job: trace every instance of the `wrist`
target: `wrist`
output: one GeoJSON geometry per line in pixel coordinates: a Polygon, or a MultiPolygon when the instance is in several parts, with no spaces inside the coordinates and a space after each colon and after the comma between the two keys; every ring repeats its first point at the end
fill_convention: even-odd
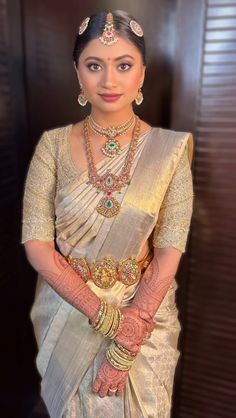
{"type": "Polygon", "coordinates": [[[123,315],[122,315],[120,310],[116,308],[111,305],[107,304],[104,300],[100,300],[99,308],[95,315],[89,322],[92,327],[103,335],[108,337],[112,339],[116,336],[120,328],[121,323],[123,319],[123,315]]]}
{"type": "Polygon", "coordinates": [[[91,306],[89,307],[89,311],[87,315],[88,319],[89,319],[89,323],[92,323],[97,316],[99,312],[101,305],[101,299],[95,295],[94,302],[93,306],[91,306]]]}
{"type": "Polygon", "coordinates": [[[125,371],[129,371],[133,364],[137,355],[137,353],[133,352],[132,351],[127,349],[120,344],[115,340],[113,340],[110,346],[107,348],[106,353],[106,357],[108,361],[112,366],[118,370],[125,371]]]}

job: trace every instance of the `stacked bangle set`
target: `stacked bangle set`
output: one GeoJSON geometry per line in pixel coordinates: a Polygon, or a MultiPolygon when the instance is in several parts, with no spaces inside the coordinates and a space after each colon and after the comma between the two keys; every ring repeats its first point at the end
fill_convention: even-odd
{"type": "MultiPolygon", "coordinates": [[[[115,338],[120,328],[123,318],[120,310],[107,303],[102,299],[99,311],[95,319],[90,321],[90,325],[97,331],[106,337],[113,339],[115,338]]],[[[135,359],[137,354],[132,352],[113,340],[111,344],[106,351],[106,357],[110,364],[118,370],[127,371],[130,369],[135,359]]]]}
{"type": "Polygon", "coordinates": [[[106,357],[110,364],[115,368],[119,370],[126,371],[130,370],[135,359],[137,355],[137,354],[130,351],[126,349],[115,341],[113,340],[110,346],[107,348],[106,353],[106,357]]]}
{"type": "Polygon", "coordinates": [[[98,314],[96,318],[91,324],[94,329],[102,334],[107,337],[114,338],[117,334],[122,321],[123,317],[120,310],[108,304],[103,300],[101,300],[101,303],[100,308],[98,314]]]}

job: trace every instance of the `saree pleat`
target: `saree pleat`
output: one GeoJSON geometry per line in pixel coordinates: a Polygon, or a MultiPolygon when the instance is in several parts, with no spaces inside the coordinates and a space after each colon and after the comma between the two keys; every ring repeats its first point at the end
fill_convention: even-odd
{"type": "Polygon", "coordinates": [[[112,397],[112,400],[108,397],[101,399],[91,391],[91,383],[96,376],[99,367],[102,361],[106,347],[110,344],[108,340],[103,341],[94,359],[83,378],[79,383],[79,388],[73,396],[63,417],[68,418],[72,418],[72,413],[70,410],[73,406],[76,411],[76,417],[91,417],[102,418],[106,416],[114,418],[169,418],[170,414],[172,389],[175,367],[180,354],[177,348],[177,344],[180,327],[178,319],[178,313],[175,305],[174,296],[177,286],[175,282],[171,288],[168,295],[164,300],[158,312],[155,317],[156,325],[151,337],[142,348],[130,372],[124,395],[123,397],[112,397]]]}
{"type": "MultiPolygon", "coordinates": [[[[52,418],[95,418],[103,418],[107,416],[113,418],[169,418],[170,414],[172,388],[174,372],[179,355],[177,344],[180,328],[175,300],[175,293],[177,286],[175,279],[166,295],[155,317],[156,325],[151,337],[141,350],[130,372],[123,397],[107,397],[102,399],[92,392],[91,386],[102,360],[109,341],[89,327],[87,318],[61,298],[46,282],[39,274],[34,305],[31,311],[31,316],[39,349],[36,361],[38,369],[42,377],[41,394],[52,418]]],[[[192,140],[191,134],[153,128],[150,132],[140,138],[131,173],[131,184],[115,195],[121,206],[119,214],[113,218],[105,218],[96,212],[96,206],[103,195],[88,183],[88,172],[82,173],[59,189],[55,197],[55,209],[56,245],[64,256],[86,256],[89,263],[110,254],[117,260],[131,256],[138,257],[145,243],[156,225],[160,208],[168,186],[185,149],[191,154],[192,140]]],[[[140,283],[127,287],[120,282],[116,282],[112,289],[100,289],[92,281],[88,281],[88,285],[99,297],[117,306],[129,306],[140,283]]],[[[109,168],[115,175],[120,173],[128,147],[124,146],[120,155],[113,160],[106,158],[97,164],[98,174],[102,174],[109,168]]]]}
{"type": "MultiPolygon", "coordinates": [[[[57,243],[63,254],[68,255],[61,243],[64,242],[68,249],[68,242],[70,242],[71,251],[74,249],[79,249],[81,255],[89,252],[88,249],[89,242],[92,242],[103,224],[107,225],[103,228],[107,233],[114,219],[108,219],[98,214],[95,208],[102,196],[102,193],[97,193],[95,188],[90,184],[88,184],[88,173],[84,172],[80,177],[59,192],[55,201],[56,215],[57,243]]],[[[116,175],[120,174],[127,152],[128,146],[124,146],[118,156],[113,160],[106,158],[102,162],[102,166],[97,170],[101,176],[109,169],[116,175]]],[[[142,150],[145,145],[145,135],[139,141],[135,159],[132,166],[131,176],[135,168],[142,150]]],[[[126,192],[128,185],[122,191],[116,195],[116,200],[121,204],[126,192]]],[[[71,256],[76,254],[71,252],[71,256]]]]}

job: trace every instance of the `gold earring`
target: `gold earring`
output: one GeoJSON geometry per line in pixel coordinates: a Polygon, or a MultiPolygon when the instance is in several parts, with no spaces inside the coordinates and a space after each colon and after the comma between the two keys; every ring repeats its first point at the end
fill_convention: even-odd
{"type": "Polygon", "coordinates": [[[80,84],[81,91],[78,96],[78,103],[82,106],[84,107],[84,105],[85,107],[88,101],[83,90],[82,84],[81,86],[80,84]]]}
{"type": "Polygon", "coordinates": [[[142,86],[140,86],[139,89],[138,93],[135,99],[135,101],[137,105],[141,105],[141,102],[142,104],[144,97],[143,99],[143,94],[141,90],[142,86]]]}

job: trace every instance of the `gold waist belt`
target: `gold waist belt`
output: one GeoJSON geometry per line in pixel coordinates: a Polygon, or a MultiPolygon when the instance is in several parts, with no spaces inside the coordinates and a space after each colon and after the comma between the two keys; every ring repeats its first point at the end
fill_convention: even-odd
{"type": "Polygon", "coordinates": [[[93,280],[96,285],[101,288],[106,289],[113,287],[117,281],[121,281],[125,285],[129,286],[137,282],[140,278],[143,271],[148,265],[151,260],[152,256],[150,253],[143,260],[137,261],[135,257],[132,256],[123,260],[117,261],[110,256],[104,258],[96,261],[89,266],[88,263],[84,257],[74,258],[70,256],[67,257],[67,260],[75,272],[82,277],[85,282],[89,280],[93,280]]]}

